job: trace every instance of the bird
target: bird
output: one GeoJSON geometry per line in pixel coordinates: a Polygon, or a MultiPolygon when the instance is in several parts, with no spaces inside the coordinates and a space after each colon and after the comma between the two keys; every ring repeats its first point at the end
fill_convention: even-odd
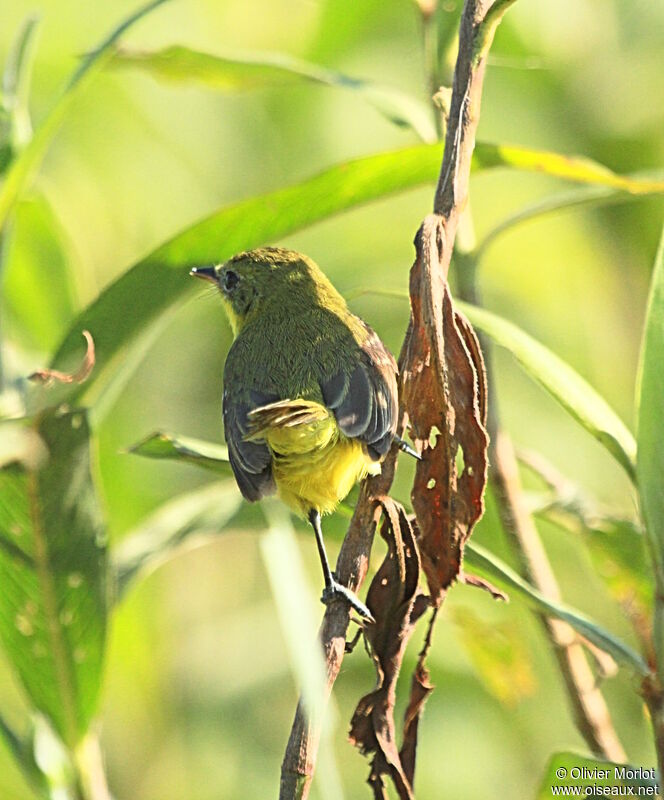
{"type": "Polygon", "coordinates": [[[381,472],[381,463],[394,443],[416,455],[396,434],[398,417],[397,365],[394,358],[371,327],[349,310],[345,300],[314,261],[300,253],[280,247],[263,247],[237,254],[223,263],[194,267],[189,274],[212,282],[220,293],[234,336],[223,370],[223,420],[230,464],[242,496],[251,503],[274,493],[299,516],[307,519],[314,531],[324,579],[323,604],[342,599],[365,620],[374,621],[369,609],[351,590],[338,581],[330,566],[323,539],[321,516],[333,512],[358,481],[381,472]]]}

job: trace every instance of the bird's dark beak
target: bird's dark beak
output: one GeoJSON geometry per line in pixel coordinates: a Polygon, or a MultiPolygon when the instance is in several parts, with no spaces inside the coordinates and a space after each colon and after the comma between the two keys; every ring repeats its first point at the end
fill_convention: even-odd
{"type": "Polygon", "coordinates": [[[189,274],[193,276],[207,280],[217,285],[218,283],[218,278],[214,266],[207,266],[203,267],[195,267],[191,269],[189,274]]]}

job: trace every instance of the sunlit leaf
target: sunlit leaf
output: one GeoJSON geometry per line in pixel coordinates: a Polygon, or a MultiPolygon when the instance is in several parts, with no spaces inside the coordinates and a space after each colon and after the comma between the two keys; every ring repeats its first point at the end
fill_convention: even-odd
{"type": "Polygon", "coordinates": [[[584,184],[603,186],[634,194],[648,194],[664,192],[664,179],[656,178],[621,176],[593,160],[580,156],[570,156],[549,151],[543,151],[517,146],[488,144],[478,141],[473,156],[475,168],[490,168],[500,166],[505,166],[524,171],[537,172],[584,184]]]}
{"type": "Polygon", "coordinates": [[[106,60],[111,57],[113,45],[128,28],[151,11],[169,0],[153,0],[129,16],[109,34],[101,44],[83,60],[69,82],[66,89],[34,134],[30,142],[12,162],[0,190],[0,228],[1,230],[19,194],[34,175],[47,149],[77,97],[81,95],[103,67],[106,60]]]}
{"type": "MultiPolygon", "coordinates": [[[[366,157],[340,164],[300,183],[224,207],[180,233],[133,266],[112,284],[74,321],[53,360],[53,367],[66,370],[77,357],[81,329],[90,329],[97,347],[97,369],[87,387],[101,376],[109,359],[174,302],[195,290],[186,272],[193,266],[225,260],[239,251],[275,242],[285,236],[350,208],[428,183],[434,184],[438,174],[442,150],[440,145],[421,145],[366,157]]],[[[483,149],[498,147],[493,145],[482,145],[483,149]]]]}
{"type": "Polygon", "coordinates": [[[625,425],[602,397],[564,361],[543,345],[512,323],[482,308],[457,301],[457,305],[468,317],[474,326],[513,354],[528,374],[539,383],[575,419],[608,450],[634,481],[636,444],[632,435],[625,425]]]}
{"type": "Polygon", "coordinates": [[[604,629],[584,614],[564,604],[550,600],[521,578],[518,574],[502,561],[485,549],[471,541],[466,545],[464,562],[474,573],[478,573],[509,593],[510,597],[517,596],[525,601],[534,610],[564,621],[595,646],[611,655],[616,662],[633,670],[644,677],[650,673],[648,666],[639,654],[611,633],[604,629]]]}
{"type": "Polygon", "coordinates": [[[0,639],[34,706],[49,718],[65,742],[72,747],[85,732],[95,709],[100,683],[106,626],[106,548],[100,512],[90,473],[89,430],[84,411],[46,412],[32,427],[44,445],[43,459],[37,464],[20,460],[0,469],[0,639]]]}
{"type": "Polygon", "coordinates": [[[209,485],[176,498],[157,509],[150,517],[129,533],[113,551],[113,568],[117,595],[120,599],[134,580],[139,576],[148,575],[180,551],[198,546],[223,531],[240,507],[243,499],[234,484],[229,481],[209,485]]]}
{"type": "Polygon", "coordinates": [[[664,581],[664,448],[662,444],[662,433],[664,429],[664,233],[657,254],[652,280],[641,353],[639,375],[637,387],[638,431],[637,473],[640,498],[647,531],[652,543],[651,548],[660,579],[664,581]]]}
{"type": "Polygon", "coordinates": [[[225,446],[189,437],[175,436],[161,432],[157,432],[150,435],[129,449],[131,453],[157,459],[165,459],[191,463],[226,476],[232,476],[232,472],[228,458],[228,451],[225,446]]]}
{"type": "MultiPolygon", "coordinates": [[[[617,787],[640,787],[656,790],[657,784],[654,767],[641,768],[630,765],[604,761],[578,753],[566,751],[554,754],[547,766],[540,790],[537,795],[537,800],[549,800],[552,796],[552,787],[564,787],[575,788],[579,792],[569,796],[587,797],[592,796],[618,796],[617,787]],[[599,790],[588,793],[588,787],[606,787],[607,791],[601,795],[599,790]],[[609,791],[612,786],[614,791],[609,791]]],[[[648,792],[640,796],[655,796],[655,793],[648,792]]],[[[620,796],[628,794],[623,789],[620,796]]],[[[566,796],[560,791],[559,796],[566,796]]],[[[634,796],[638,795],[636,790],[634,796]]]]}
{"type": "Polygon", "coordinates": [[[299,184],[227,206],[179,234],[135,265],[104,291],[73,323],[53,362],[56,368],[67,368],[78,359],[81,329],[90,329],[96,344],[97,368],[87,386],[99,378],[110,358],[175,301],[201,289],[187,274],[192,266],[221,261],[242,250],[267,244],[339,212],[408,188],[434,181],[439,167],[441,151],[439,146],[423,145],[340,164],[299,184]]]}
{"type": "Polygon", "coordinates": [[[354,92],[389,120],[402,127],[409,127],[425,142],[436,142],[436,133],[429,107],[413,97],[396,89],[353,77],[279,53],[231,53],[219,55],[198,51],[182,46],[175,45],[156,51],[117,49],[110,65],[139,68],[162,80],[199,82],[215,88],[227,91],[251,89],[305,80],[354,92]]]}

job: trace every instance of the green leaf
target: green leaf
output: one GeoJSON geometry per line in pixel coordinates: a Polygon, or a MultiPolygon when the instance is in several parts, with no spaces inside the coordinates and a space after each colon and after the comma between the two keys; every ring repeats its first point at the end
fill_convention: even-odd
{"type": "Polygon", "coordinates": [[[482,259],[490,246],[503,234],[523,223],[557,211],[587,206],[596,206],[613,202],[622,202],[641,198],[639,194],[627,194],[621,190],[600,185],[592,185],[575,188],[555,195],[546,197],[522,208],[511,214],[487,232],[478,244],[473,252],[474,260],[478,262],[482,259]]]}
{"type": "Polygon", "coordinates": [[[4,741],[7,749],[11,754],[27,780],[37,791],[40,797],[48,798],[48,785],[44,774],[39,767],[35,759],[34,744],[32,737],[21,737],[10,727],[4,718],[0,715],[0,740],[4,741]]]}
{"type": "Polygon", "coordinates": [[[111,357],[175,301],[201,288],[187,274],[192,266],[222,261],[242,250],[263,245],[342,211],[405,189],[435,181],[442,151],[439,145],[423,145],[343,163],[301,183],[227,206],[187,229],[153,252],[110,285],[74,322],[53,361],[57,368],[68,368],[79,359],[81,329],[91,330],[96,346],[96,368],[85,388],[90,387],[102,374],[111,357]]]}
{"type": "Polygon", "coordinates": [[[595,646],[611,655],[616,662],[633,670],[638,674],[644,677],[650,674],[649,667],[639,654],[619,639],[582,613],[564,604],[550,600],[529,584],[507,565],[488,551],[476,544],[468,542],[464,552],[464,564],[499,587],[521,598],[533,609],[566,622],[580,634],[595,646]]]}
{"type": "Polygon", "coordinates": [[[0,230],[2,229],[13,206],[20,193],[33,177],[52,140],[59,129],[73,103],[85,90],[112,55],[112,47],[123,33],[132,25],[151,11],[168,0],[152,0],[128,17],[110,33],[97,49],[84,58],[70,80],[66,89],[18,157],[13,160],[0,189],[0,230]]]}
{"type": "Polygon", "coordinates": [[[268,531],[260,538],[260,547],[295,680],[301,692],[301,698],[310,725],[321,730],[318,771],[321,800],[343,800],[344,794],[334,753],[331,719],[327,708],[327,685],[326,668],[321,648],[311,645],[316,641],[320,606],[314,601],[300,553],[290,514],[280,502],[270,498],[261,503],[268,523],[268,531]]]}
{"type": "Polygon", "coordinates": [[[77,310],[76,293],[69,274],[74,257],[68,238],[45,197],[38,195],[16,204],[3,288],[6,318],[4,324],[5,330],[15,330],[14,341],[18,341],[18,331],[22,344],[49,354],[77,310]]]}
{"type": "MultiPolygon", "coordinates": [[[[242,250],[267,244],[338,213],[389,195],[435,181],[439,171],[442,149],[441,145],[421,145],[342,163],[298,184],[226,206],[180,233],[131,268],[111,285],[74,321],[53,360],[52,367],[67,371],[78,358],[81,330],[90,330],[96,343],[97,368],[84,388],[89,387],[104,374],[104,368],[115,354],[175,301],[196,290],[186,272],[193,266],[222,261],[242,250]]],[[[71,387],[71,392],[79,395],[83,388],[71,387]]],[[[493,144],[483,148],[497,148],[493,144]]]]}
{"type": "Polygon", "coordinates": [[[570,156],[549,151],[542,151],[516,146],[489,144],[478,141],[473,156],[474,168],[484,169],[502,166],[530,172],[537,172],[584,184],[608,187],[627,193],[640,195],[664,192],[664,180],[619,175],[597,162],[582,156],[570,156]]]}
{"type": "MultiPolygon", "coordinates": [[[[588,787],[640,787],[651,789],[658,787],[654,768],[642,768],[601,760],[574,752],[564,751],[553,755],[548,765],[536,800],[549,800],[552,796],[552,787],[568,787],[577,789],[579,798],[592,796],[587,791],[588,787]]],[[[608,792],[605,796],[617,796],[618,792],[614,791],[613,795],[608,792]]],[[[655,796],[655,793],[644,794],[640,796],[655,796]]],[[[564,796],[560,791],[560,796],[564,796]]]]}
{"type": "Polygon", "coordinates": [[[605,582],[612,596],[623,605],[627,615],[633,619],[640,614],[644,619],[650,616],[652,600],[652,578],[644,534],[633,521],[585,507],[581,497],[563,498],[546,494],[529,507],[532,514],[576,535],[582,536],[591,555],[593,566],[605,582]]]}
{"type": "Polygon", "coordinates": [[[113,552],[113,569],[118,600],[122,598],[131,584],[137,577],[148,575],[180,551],[201,545],[224,530],[236,514],[242,503],[242,498],[234,483],[228,482],[210,484],[198,490],[187,493],[163,505],[138,527],[126,536],[113,552]]]}
{"type": "Polygon", "coordinates": [[[664,236],[663,232],[656,259],[652,279],[641,352],[639,374],[637,386],[638,431],[637,470],[638,484],[641,506],[659,579],[660,587],[664,585],[664,449],[662,445],[662,433],[664,429],[664,236]]]}
{"type": "Polygon", "coordinates": [[[189,437],[175,436],[161,432],[155,432],[131,447],[129,452],[151,458],[181,461],[194,464],[225,476],[232,476],[232,471],[229,463],[228,451],[225,446],[189,437]]]}
{"type": "Polygon", "coordinates": [[[475,327],[493,339],[496,343],[510,351],[528,374],[540,384],[575,419],[595,438],[600,442],[623,467],[631,479],[635,479],[636,444],[632,435],[625,425],[600,395],[564,361],[512,323],[484,309],[456,300],[458,308],[464,312],[475,327]]]}
{"type": "Polygon", "coordinates": [[[0,639],[34,706],[48,718],[69,747],[73,747],[85,732],[94,712],[100,684],[106,627],[106,549],[100,512],[90,473],[89,433],[85,411],[49,411],[34,423],[22,422],[43,444],[42,457],[36,461],[17,460],[0,471],[0,639]]]}
{"type": "Polygon", "coordinates": [[[455,625],[457,636],[461,639],[465,651],[476,672],[487,690],[504,705],[514,708],[525,698],[533,695],[537,687],[537,683],[530,657],[528,645],[517,622],[503,617],[499,623],[494,619],[484,619],[465,606],[456,606],[447,610],[447,615],[455,625]]]}
{"type": "Polygon", "coordinates": [[[181,81],[195,81],[225,91],[252,89],[304,80],[324,85],[352,91],[394,124],[410,128],[425,142],[436,142],[437,135],[428,106],[411,96],[393,88],[381,86],[369,81],[350,77],[341,73],[279,53],[230,53],[219,55],[198,51],[182,46],[175,45],[160,50],[147,51],[116,49],[111,66],[139,68],[162,80],[181,81]]]}
{"type": "Polygon", "coordinates": [[[35,47],[37,29],[39,20],[37,16],[29,16],[25,21],[15,40],[8,56],[3,75],[2,92],[0,99],[0,174],[2,174],[16,154],[28,143],[32,135],[32,129],[28,103],[30,79],[35,47]]]}

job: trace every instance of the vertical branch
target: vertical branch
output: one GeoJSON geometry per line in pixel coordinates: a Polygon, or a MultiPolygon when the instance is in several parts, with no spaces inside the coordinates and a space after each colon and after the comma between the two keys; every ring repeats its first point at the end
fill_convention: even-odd
{"type": "MultiPolygon", "coordinates": [[[[490,0],[465,0],[460,23],[459,45],[444,155],[435,195],[433,222],[440,234],[437,264],[432,264],[435,281],[445,276],[450,263],[459,216],[467,200],[471,160],[479,114],[486,55],[495,31],[505,9],[513,1],[497,0],[493,7],[490,0]]],[[[392,483],[396,457],[393,451],[383,464],[381,474],[367,481],[363,486],[354,515],[340,552],[336,570],[337,578],[355,592],[359,589],[366,575],[374,535],[380,512],[377,502],[380,497],[388,493],[392,483]]],[[[320,738],[319,726],[307,720],[301,702],[297,709],[282,765],[279,800],[306,800],[310,790],[320,738]]],[[[345,640],[349,619],[348,607],[343,603],[332,603],[326,610],[321,630],[321,641],[327,668],[326,700],[339,673],[345,650],[345,640]]],[[[401,408],[399,432],[403,430],[405,411],[401,408]]],[[[410,327],[404,340],[403,357],[410,337],[410,327]]]]}

